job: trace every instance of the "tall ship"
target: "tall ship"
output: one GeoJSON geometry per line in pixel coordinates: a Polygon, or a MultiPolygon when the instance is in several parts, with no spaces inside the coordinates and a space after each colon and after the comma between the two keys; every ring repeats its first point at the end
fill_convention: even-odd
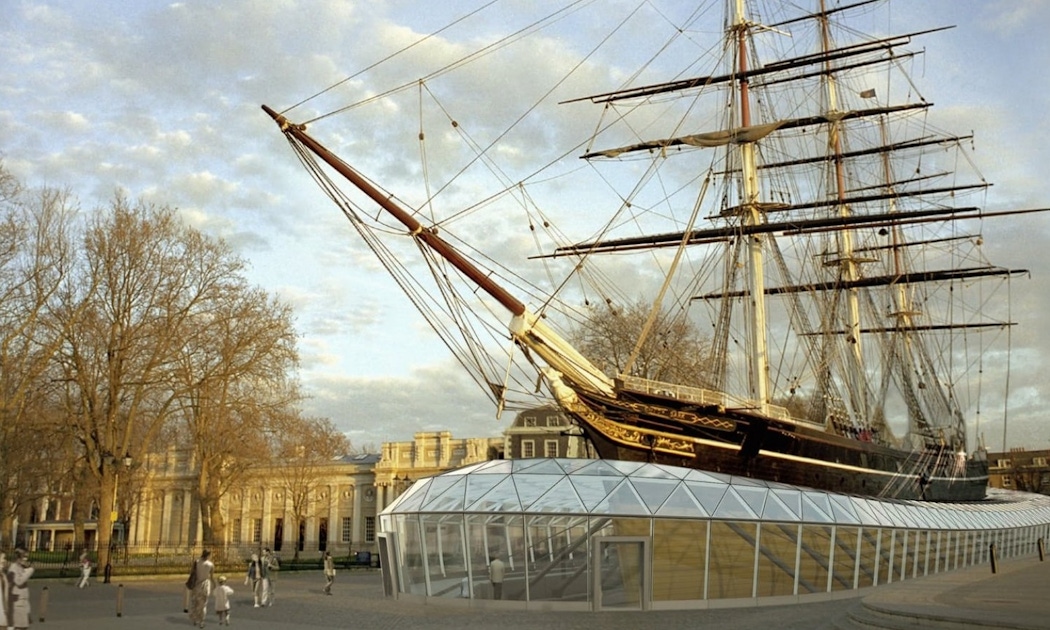
{"type": "MultiPolygon", "coordinates": [[[[660,51],[677,50],[685,68],[667,79],[643,80],[663,65],[652,60],[613,90],[558,97],[557,108],[590,109],[588,128],[564,155],[522,179],[490,166],[501,188],[474,204],[441,203],[450,184],[429,184],[417,203],[403,201],[322,143],[301,119],[264,105],[301,161],[500,410],[526,391],[557,403],[601,458],[654,462],[857,495],[927,501],[971,501],[985,498],[989,465],[973,426],[981,407],[977,379],[994,370],[1000,384],[1007,367],[987,357],[1014,325],[1007,306],[1010,279],[1027,271],[994,265],[983,253],[985,223],[1038,210],[983,210],[989,185],[972,164],[972,137],[941,131],[932,124],[931,107],[908,72],[943,27],[867,35],[856,23],[882,25],[871,16],[886,7],[885,0],[777,2],[722,1],[698,4],[660,51]],[[500,216],[527,207],[529,231],[551,233],[550,244],[514,262],[501,259],[500,216]],[[584,176],[606,183],[613,193],[533,194],[530,186],[584,176]],[[625,317],[632,278],[639,298],[639,323],[602,353],[593,342],[625,317]],[[502,322],[504,361],[476,339],[494,313],[502,322]],[[460,236],[453,219],[467,212],[487,212],[487,228],[460,236]],[[718,33],[693,26],[716,7],[725,10],[718,33]],[[569,215],[576,235],[558,225],[559,213],[569,215]],[[697,333],[671,341],[680,325],[697,333]],[[681,54],[683,33],[697,54],[681,54]],[[657,270],[642,276],[642,264],[657,270]]],[[[451,118],[444,132],[457,134],[476,151],[468,166],[495,161],[501,135],[482,143],[451,118]]],[[[560,82],[522,112],[541,115],[560,82]]],[[[335,143],[352,152],[355,138],[333,133],[335,143]]]]}

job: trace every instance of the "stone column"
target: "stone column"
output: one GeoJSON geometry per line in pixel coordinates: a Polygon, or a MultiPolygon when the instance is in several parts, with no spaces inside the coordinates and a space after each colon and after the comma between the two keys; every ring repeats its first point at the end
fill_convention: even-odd
{"type": "Polygon", "coordinates": [[[351,545],[356,544],[360,545],[364,542],[363,537],[363,532],[362,497],[364,488],[359,488],[357,484],[357,479],[354,479],[353,494],[353,509],[351,527],[351,545]]]}

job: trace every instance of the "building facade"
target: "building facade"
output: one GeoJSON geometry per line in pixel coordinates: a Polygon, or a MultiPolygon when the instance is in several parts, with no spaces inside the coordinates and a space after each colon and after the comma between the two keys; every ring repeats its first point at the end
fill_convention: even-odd
{"type": "MultiPolygon", "coordinates": [[[[253,470],[242,483],[231,489],[220,503],[225,548],[234,552],[269,547],[286,558],[298,551],[306,554],[329,551],[338,557],[361,551],[376,552],[377,514],[416,480],[470,464],[503,457],[505,437],[455,439],[448,431],[416,433],[412,441],[383,443],[380,454],[347,455],[303,470],[296,462],[253,470]]],[[[114,516],[114,544],[133,553],[153,552],[179,554],[198,548],[203,538],[200,504],[196,492],[196,467],[191,450],[172,448],[160,453],[152,453],[122,474],[118,482],[117,512],[114,516]]],[[[16,540],[31,549],[55,551],[95,547],[95,520],[84,523],[84,541],[75,541],[71,495],[43,497],[23,511],[16,526],[16,540]]]]}
{"type": "Polygon", "coordinates": [[[505,459],[525,459],[539,457],[564,458],[595,458],[593,450],[577,428],[571,425],[567,416],[556,407],[544,406],[519,412],[513,423],[504,433],[504,447],[505,459]]]}
{"type": "Polygon", "coordinates": [[[989,483],[991,487],[1050,495],[1050,450],[1029,450],[1019,447],[1006,452],[988,453],[989,467],[989,483]]]}

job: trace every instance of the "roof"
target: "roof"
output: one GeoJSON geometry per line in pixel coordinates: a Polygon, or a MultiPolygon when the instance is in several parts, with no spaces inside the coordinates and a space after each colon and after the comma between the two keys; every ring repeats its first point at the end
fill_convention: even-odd
{"type": "Polygon", "coordinates": [[[604,460],[542,459],[494,460],[468,466],[418,481],[382,512],[386,515],[413,513],[498,513],[706,518],[730,521],[752,520],[899,528],[968,530],[1036,525],[1050,521],[1050,496],[990,489],[987,500],[967,503],[945,503],[885,500],[832,493],[753,479],[649,463],[604,460]]]}
{"type": "Polygon", "coordinates": [[[381,458],[381,454],[369,453],[364,453],[360,454],[349,454],[336,457],[335,460],[344,463],[371,465],[378,463],[381,458]]]}

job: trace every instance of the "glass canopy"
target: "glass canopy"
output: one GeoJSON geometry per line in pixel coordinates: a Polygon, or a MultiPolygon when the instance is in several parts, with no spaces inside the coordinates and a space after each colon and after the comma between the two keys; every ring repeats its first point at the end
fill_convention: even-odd
{"type": "Polygon", "coordinates": [[[990,489],[987,500],[969,503],[943,503],[881,499],[842,495],[753,479],[647,463],[606,460],[559,459],[528,459],[520,460],[494,460],[454,470],[415,483],[383,512],[388,513],[473,513],[582,514],[614,516],[646,516],[768,521],[920,529],[962,529],[1011,528],[1050,522],[1050,497],[990,489]]]}
{"type": "Polygon", "coordinates": [[[1033,555],[1050,535],[1050,496],[995,490],[985,500],[968,503],[942,503],[858,497],[664,465],[608,460],[562,459],[492,460],[417,481],[380,514],[379,539],[387,591],[398,596],[466,600],[472,605],[534,605],[570,610],[690,608],[715,600],[753,603],[757,598],[822,597],[987,563],[992,556],[1007,559],[1033,555]]]}

